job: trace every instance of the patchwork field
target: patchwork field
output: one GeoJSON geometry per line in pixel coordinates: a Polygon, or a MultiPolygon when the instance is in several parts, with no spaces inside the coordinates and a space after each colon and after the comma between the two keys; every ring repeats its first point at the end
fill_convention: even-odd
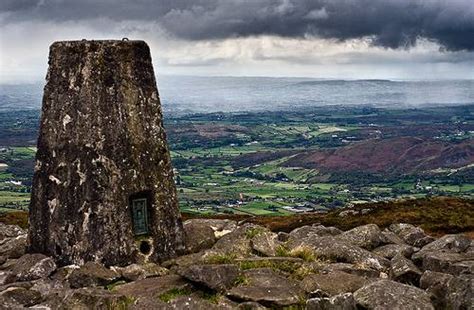
{"type": "MultiPolygon", "coordinates": [[[[459,107],[401,110],[390,110],[367,107],[356,108],[330,107],[291,112],[198,114],[166,118],[165,121],[182,211],[195,214],[275,215],[280,216],[311,212],[326,212],[340,207],[402,199],[438,196],[456,196],[469,199],[474,198],[474,105],[459,107]]],[[[0,212],[27,208],[35,155],[34,138],[40,111],[27,111],[14,114],[0,113],[3,131],[0,140],[0,212]]]]}

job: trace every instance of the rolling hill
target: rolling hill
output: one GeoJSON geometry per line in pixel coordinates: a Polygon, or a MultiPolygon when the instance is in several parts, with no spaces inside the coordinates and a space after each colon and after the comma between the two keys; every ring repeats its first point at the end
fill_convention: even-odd
{"type": "Polygon", "coordinates": [[[328,172],[361,171],[376,173],[405,174],[422,173],[441,168],[461,168],[474,163],[474,140],[470,139],[459,143],[447,142],[436,140],[427,140],[415,137],[399,137],[388,139],[374,139],[352,144],[344,147],[329,149],[313,150],[300,153],[285,161],[282,165],[288,167],[301,167],[311,169],[317,169],[328,172]]]}

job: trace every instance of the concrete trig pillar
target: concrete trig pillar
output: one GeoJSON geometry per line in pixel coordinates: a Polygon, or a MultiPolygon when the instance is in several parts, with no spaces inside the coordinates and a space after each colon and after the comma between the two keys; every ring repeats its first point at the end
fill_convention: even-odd
{"type": "Polygon", "coordinates": [[[149,48],[144,41],[81,41],[56,42],[50,47],[49,66],[44,94],[30,209],[29,251],[42,253],[55,257],[60,264],[81,264],[87,261],[96,261],[108,265],[122,265],[144,261],[159,261],[175,256],[182,248],[183,233],[169,153],[162,121],[162,113],[149,48]]]}

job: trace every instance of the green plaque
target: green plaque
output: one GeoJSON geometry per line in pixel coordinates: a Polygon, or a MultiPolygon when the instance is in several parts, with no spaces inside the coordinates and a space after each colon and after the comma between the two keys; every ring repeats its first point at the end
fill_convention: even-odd
{"type": "Polygon", "coordinates": [[[147,199],[143,198],[139,199],[136,199],[132,200],[132,212],[133,226],[134,234],[136,235],[140,235],[147,234],[148,232],[147,206],[147,199]]]}

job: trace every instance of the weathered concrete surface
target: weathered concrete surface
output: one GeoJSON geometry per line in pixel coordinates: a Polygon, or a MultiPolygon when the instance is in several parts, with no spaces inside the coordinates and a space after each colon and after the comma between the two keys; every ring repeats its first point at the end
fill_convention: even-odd
{"type": "Polygon", "coordinates": [[[29,252],[39,252],[54,257],[60,265],[77,264],[94,261],[109,265],[126,265],[136,262],[165,260],[176,255],[182,248],[183,235],[169,153],[162,121],[162,114],[148,45],[142,41],[84,41],[55,42],[50,48],[49,67],[43,100],[43,104],[30,210],[29,252]],[[148,235],[138,238],[133,235],[130,199],[138,196],[148,198],[148,235]],[[146,239],[151,247],[146,255],[141,252],[139,239],[146,239]]]}

